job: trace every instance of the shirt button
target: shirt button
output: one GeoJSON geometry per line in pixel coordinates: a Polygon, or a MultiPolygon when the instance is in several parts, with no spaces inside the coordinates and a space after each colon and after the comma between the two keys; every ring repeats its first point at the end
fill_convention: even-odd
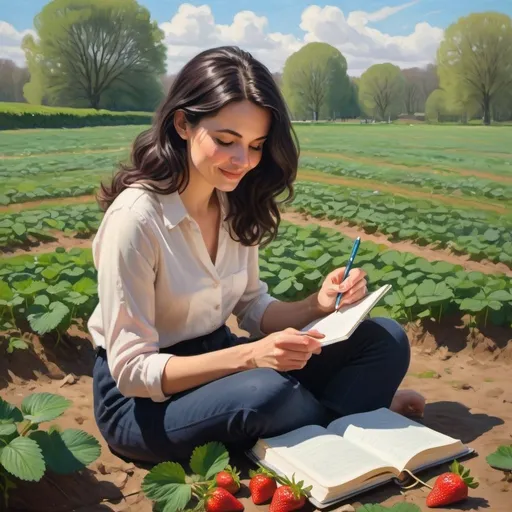
{"type": "Polygon", "coordinates": [[[218,303],[216,306],[215,304],[215,309],[218,310],[220,309],[220,305],[218,303]]]}
{"type": "Polygon", "coordinates": [[[214,280],[213,287],[216,288],[219,286],[219,283],[215,281],[214,280]]]}

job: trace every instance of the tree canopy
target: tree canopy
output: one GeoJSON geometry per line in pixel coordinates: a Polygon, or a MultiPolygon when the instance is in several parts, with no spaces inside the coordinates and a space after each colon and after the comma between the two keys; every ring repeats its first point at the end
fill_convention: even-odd
{"type": "Polygon", "coordinates": [[[399,67],[390,63],[374,64],[364,72],[361,76],[359,84],[359,95],[360,101],[366,113],[375,115],[381,119],[385,119],[394,114],[400,113],[403,104],[404,96],[405,80],[399,67]]]}
{"type": "Polygon", "coordinates": [[[492,103],[512,87],[512,18],[504,14],[492,12],[469,14],[447,28],[437,53],[438,70],[440,81],[440,86],[450,95],[459,97],[464,104],[472,106],[476,103],[480,106],[483,114],[484,124],[490,124],[492,103]]]}
{"type": "Polygon", "coordinates": [[[54,0],[43,7],[33,21],[38,37],[37,43],[31,35],[25,37],[23,45],[31,77],[25,88],[25,94],[29,102],[59,105],[88,106],[95,108],[106,107],[104,99],[108,98],[128,108],[133,104],[152,109],[160,99],[163,90],[159,78],[165,71],[166,50],[163,41],[164,35],[155,21],[151,21],[149,11],[134,0],[54,0]]]}
{"type": "Polygon", "coordinates": [[[298,117],[310,118],[331,117],[335,112],[339,113],[344,107],[345,103],[349,97],[350,87],[347,71],[347,63],[345,58],[339,50],[326,43],[315,42],[307,44],[288,58],[285,63],[282,78],[282,86],[284,95],[291,110],[298,117]]]}

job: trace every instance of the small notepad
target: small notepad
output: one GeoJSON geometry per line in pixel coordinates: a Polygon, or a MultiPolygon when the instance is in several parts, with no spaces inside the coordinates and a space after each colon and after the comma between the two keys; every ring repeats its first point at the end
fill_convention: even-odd
{"type": "Polygon", "coordinates": [[[326,336],[321,341],[322,345],[327,345],[348,339],[358,326],[381,299],[392,287],[388,284],[383,286],[371,293],[367,295],[358,302],[343,307],[338,311],[334,312],[318,320],[312,322],[301,330],[306,331],[314,328],[326,336]]]}

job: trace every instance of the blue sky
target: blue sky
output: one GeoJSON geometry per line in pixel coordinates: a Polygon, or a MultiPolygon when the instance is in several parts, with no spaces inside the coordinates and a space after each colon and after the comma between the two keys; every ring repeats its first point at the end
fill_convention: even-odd
{"type": "MultiPolygon", "coordinates": [[[[210,5],[218,23],[229,24],[237,12],[244,10],[250,10],[269,19],[271,31],[292,33],[298,36],[303,32],[299,27],[301,12],[308,6],[313,4],[338,6],[344,13],[356,10],[375,11],[384,6],[398,5],[404,2],[389,0],[372,0],[364,2],[360,0],[332,0],[326,3],[303,0],[212,0],[203,2],[189,1],[193,5],[199,6],[206,3],[210,5]]],[[[416,4],[385,20],[375,23],[374,26],[385,32],[395,35],[405,35],[416,22],[426,21],[444,29],[456,19],[469,13],[490,10],[502,12],[512,15],[512,0],[485,0],[485,8],[483,0],[421,0],[416,4]]],[[[45,0],[0,0],[0,19],[9,23],[19,30],[32,28],[34,15],[49,1],[45,0]]],[[[174,0],[146,0],[139,2],[147,7],[158,22],[168,21],[181,3],[174,0]]]]}
{"type": "MultiPolygon", "coordinates": [[[[138,0],[146,6],[165,32],[168,49],[168,72],[174,72],[189,58],[200,50],[218,44],[238,44],[252,52],[273,70],[280,70],[287,57],[307,42],[321,40],[336,46],[347,58],[350,74],[357,76],[373,63],[390,61],[402,67],[423,66],[434,61],[437,48],[443,36],[443,30],[460,17],[474,12],[497,11],[512,16],[512,0],[477,0],[335,0],[325,3],[302,0],[212,0],[182,2],[175,0],[138,0]]],[[[22,37],[33,28],[33,18],[49,0],[0,0],[0,57],[10,58],[21,65],[25,62],[20,46],[22,37]]]]}

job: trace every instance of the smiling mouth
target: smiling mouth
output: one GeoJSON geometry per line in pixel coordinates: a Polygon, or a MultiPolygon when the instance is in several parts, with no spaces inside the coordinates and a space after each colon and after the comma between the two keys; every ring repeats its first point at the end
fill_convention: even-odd
{"type": "Polygon", "coordinates": [[[233,179],[236,178],[240,178],[243,174],[243,172],[233,172],[227,171],[221,168],[218,169],[226,176],[233,179]]]}

